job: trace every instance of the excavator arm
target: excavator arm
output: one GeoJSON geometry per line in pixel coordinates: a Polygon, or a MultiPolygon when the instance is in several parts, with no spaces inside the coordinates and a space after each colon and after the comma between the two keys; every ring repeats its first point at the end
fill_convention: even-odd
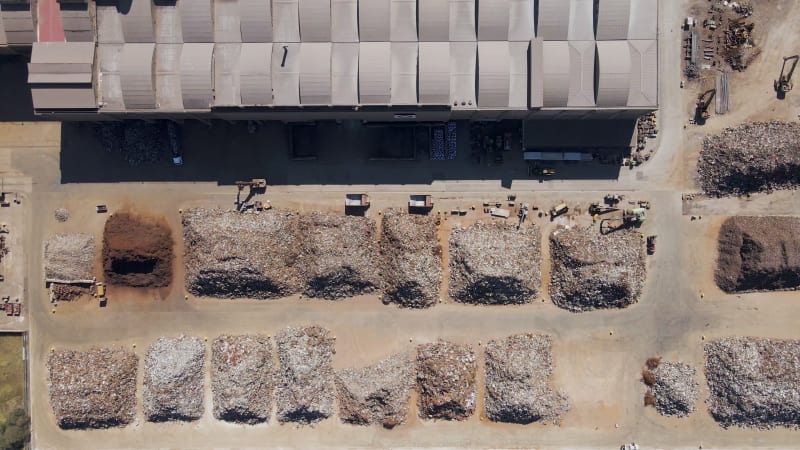
{"type": "Polygon", "coordinates": [[[709,115],[708,109],[716,94],[716,89],[709,89],[703,93],[698,96],[696,113],[697,117],[703,119],[703,120],[708,119],[709,115]]]}
{"type": "Polygon", "coordinates": [[[792,80],[793,73],[800,59],[800,55],[795,55],[788,57],[784,57],[781,73],[779,79],[775,83],[775,89],[780,93],[784,93],[792,90],[793,86],[792,80]],[[791,62],[791,63],[787,72],[787,62],[791,62]]]}

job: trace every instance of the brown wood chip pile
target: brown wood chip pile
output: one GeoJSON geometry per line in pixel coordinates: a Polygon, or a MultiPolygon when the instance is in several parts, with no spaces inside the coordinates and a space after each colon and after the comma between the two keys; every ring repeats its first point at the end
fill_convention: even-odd
{"type": "Polygon", "coordinates": [[[424,344],[417,347],[417,387],[419,394],[419,416],[424,419],[465,420],[474,413],[477,393],[476,384],[477,363],[475,353],[469,345],[457,344],[440,340],[434,343],[424,344]]]}
{"type": "Polygon", "coordinates": [[[269,337],[262,335],[242,335],[234,336],[224,335],[218,337],[212,344],[211,372],[214,418],[231,422],[253,424],[269,421],[272,405],[276,367],[273,361],[272,345],[269,337]]]}
{"type": "Polygon", "coordinates": [[[205,343],[200,338],[181,335],[176,338],[160,338],[149,347],[146,355],[143,388],[143,409],[146,420],[154,422],[177,421],[193,421],[199,419],[204,414],[204,377],[205,343]]]}
{"type": "Polygon", "coordinates": [[[45,278],[67,282],[81,280],[91,280],[93,276],[93,268],[95,252],[95,244],[93,234],[60,234],[50,237],[44,244],[45,278]]]}
{"type": "Polygon", "coordinates": [[[276,391],[277,413],[279,422],[294,422],[302,424],[311,424],[330,417],[333,413],[333,407],[335,395],[334,376],[332,361],[334,351],[334,341],[328,330],[318,326],[310,326],[303,328],[287,328],[276,335],[277,353],[281,364],[276,391]]]}

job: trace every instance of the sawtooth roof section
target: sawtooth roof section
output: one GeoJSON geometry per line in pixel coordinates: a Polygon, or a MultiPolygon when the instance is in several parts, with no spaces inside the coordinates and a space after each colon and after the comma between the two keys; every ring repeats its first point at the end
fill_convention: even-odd
{"type": "Polygon", "coordinates": [[[597,30],[597,40],[623,40],[627,39],[630,24],[631,0],[605,0],[600,2],[598,7],[597,30]]]}
{"type": "Polygon", "coordinates": [[[178,8],[180,13],[182,33],[184,42],[189,43],[209,43],[214,42],[213,15],[211,0],[178,0],[178,8]]]}
{"type": "Polygon", "coordinates": [[[476,33],[475,0],[450,0],[450,13],[449,28],[450,26],[449,40],[454,42],[463,41],[476,41],[476,33]]]}
{"type": "Polygon", "coordinates": [[[122,9],[122,3],[117,8],[121,17],[121,22],[125,43],[150,43],[155,42],[154,25],[151,1],[132,1],[125,4],[129,5],[129,9],[122,9]]]}
{"type": "Polygon", "coordinates": [[[181,82],[181,90],[184,108],[188,110],[198,110],[209,109],[213,101],[212,62],[214,43],[185,43],[181,52],[180,68],[181,82]]]}
{"type": "Polygon", "coordinates": [[[29,45],[36,41],[36,32],[30,3],[23,3],[21,4],[3,4],[0,8],[0,19],[3,23],[2,26],[5,30],[5,41],[10,45],[29,45]]]}
{"type": "Polygon", "coordinates": [[[272,64],[272,77],[273,101],[276,106],[300,106],[300,87],[299,83],[300,65],[300,43],[273,43],[272,64]]]}
{"type": "Polygon", "coordinates": [[[51,88],[33,87],[31,91],[33,106],[35,110],[52,110],[63,109],[68,110],[93,109],[97,109],[97,103],[93,89],[89,88],[83,89],[59,88],[51,88]]]}
{"type": "Polygon", "coordinates": [[[530,42],[529,79],[530,83],[529,94],[530,98],[529,103],[532,108],[539,108],[543,106],[544,98],[544,58],[543,53],[544,41],[539,37],[534,39],[530,42]]]}
{"type": "Polygon", "coordinates": [[[597,107],[627,107],[631,83],[631,52],[629,43],[625,41],[597,41],[598,67],[597,107]]]}
{"type": "Polygon", "coordinates": [[[414,42],[418,41],[417,32],[417,0],[391,0],[390,10],[391,20],[390,37],[392,42],[414,42]]]}
{"type": "Polygon", "coordinates": [[[127,109],[156,109],[156,99],[153,81],[153,62],[155,43],[129,43],[123,45],[120,62],[120,73],[122,93],[124,104],[127,109]]]}
{"type": "Polygon", "coordinates": [[[97,48],[97,56],[98,76],[97,81],[100,98],[98,103],[102,109],[106,110],[119,111],[125,109],[122,93],[120,68],[122,49],[125,44],[99,44],[97,48]]]}
{"type": "Polygon", "coordinates": [[[628,41],[630,46],[631,56],[631,64],[630,89],[627,106],[634,107],[658,107],[658,48],[656,40],[640,40],[638,41],[628,41]]]}
{"type": "Polygon", "coordinates": [[[539,0],[539,13],[537,35],[546,41],[580,40],[585,41],[594,40],[594,9],[593,0],[539,0]]]}
{"type": "Polygon", "coordinates": [[[569,97],[567,106],[572,107],[595,107],[595,95],[594,90],[596,45],[594,41],[569,41],[570,70],[570,80],[569,97]]]}
{"type": "Polygon", "coordinates": [[[423,104],[444,105],[449,104],[450,96],[450,43],[446,42],[419,42],[419,49],[418,61],[419,69],[419,103],[423,104]]]}
{"type": "Polygon", "coordinates": [[[508,106],[511,108],[524,109],[528,109],[528,53],[530,42],[526,41],[523,42],[509,42],[510,59],[509,74],[509,95],[508,106]]]}
{"type": "Polygon", "coordinates": [[[354,106],[359,104],[358,92],[359,92],[358,80],[359,72],[359,50],[360,44],[356,43],[333,43],[332,47],[331,64],[332,92],[332,104],[340,106],[354,106]]]}
{"type": "Polygon", "coordinates": [[[92,83],[94,57],[95,51],[93,43],[83,43],[48,42],[48,43],[33,43],[29,70],[28,83],[90,84],[92,83]]]}
{"type": "Polygon", "coordinates": [[[238,43],[242,41],[241,30],[241,20],[239,0],[215,0],[214,7],[214,42],[219,43],[238,43]]]}
{"type": "Polygon", "coordinates": [[[273,26],[273,38],[275,42],[297,43],[300,42],[299,7],[298,0],[272,0],[273,26]]]}
{"type": "Polygon", "coordinates": [[[480,108],[505,108],[509,106],[510,83],[510,51],[508,42],[490,41],[478,41],[478,48],[478,77],[479,81],[478,104],[480,108]]]}
{"type": "Polygon", "coordinates": [[[272,16],[272,6],[270,1],[258,0],[239,0],[240,21],[242,42],[254,42],[258,43],[271,42],[273,33],[272,16]]]}
{"type": "Polygon", "coordinates": [[[388,105],[391,101],[391,44],[388,42],[361,42],[359,50],[359,86],[360,104],[368,104],[388,105]]]}
{"type": "Polygon", "coordinates": [[[547,41],[543,43],[541,64],[543,81],[543,107],[566,107],[568,104],[570,84],[570,54],[569,43],[566,41],[547,41]]]}
{"type": "Polygon", "coordinates": [[[523,41],[528,42],[535,37],[534,26],[534,0],[510,0],[509,5],[509,30],[508,41],[523,41]]]}
{"type": "Polygon", "coordinates": [[[568,40],[573,41],[590,41],[595,39],[594,26],[594,0],[570,0],[570,16],[569,23],[568,40]]]}
{"type": "Polygon", "coordinates": [[[237,106],[241,105],[240,85],[240,68],[241,44],[235,43],[217,43],[214,48],[213,58],[214,70],[214,106],[237,106]]]}
{"type": "Polygon", "coordinates": [[[418,104],[417,93],[418,42],[391,42],[391,104],[396,105],[414,105],[418,104]]]}
{"type": "Polygon", "coordinates": [[[180,11],[175,3],[159,3],[153,5],[153,13],[155,20],[155,35],[156,43],[161,44],[181,44],[184,42],[182,30],[182,19],[180,11]]]}
{"type": "Polygon", "coordinates": [[[244,43],[241,47],[241,53],[239,61],[240,81],[241,104],[254,106],[269,105],[273,103],[271,67],[272,63],[273,43],[244,43]]]}
{"type": "Polygon", "coordinates": [[[331,0],[331,34],[332,42],[359,42],[358,17],[358,0],[331,0]]]}
{"type": "Polygon", "coordinates": [[[484,41],[507,41],[509,34],[509,11],[510,9],[509,0],[480,0],[478,3],[478,39],[484,41]]]}
{"type": "Polygon", "coordinates": [[[87,3],[60,3],[60,14],[65,37],[68,42],[94,42],[94,37],[91,20],[87,3]]]}
{"type": "Polygon", "coordinates": [[[299,9],[300,35],[303,42],[331,42],[331,0],[299,0],[299,9]]]}
{"type": "Polygon", "coordinates": [[[390,40],[391,22],[391,11],[390,4],[391,0],[359,0],[359,5],[358,12],[359,16],[360,42],[385,42],[390,40]]]}
{"type": "Polygon", "coordinates": [[[450,40],[449,32],[450,8],[450,4],[449,0],[424,0],[418,3],[419,33],[419,40],[431,42],[446,42],[450,40]]]}
{"type": "Polygon", "coordinates": [[[657,34],[658,0],[632,0],[630,7],[630,27],[628,31],[628,40],[653,40],[657,39],[657,34]]]}
{"type": "Polygon", "coordinates": [[[330,105],[332,101],[331,60],[331,55],[332,43],[306,43],[300,44],[300,102],[304,105],[330,105]]]}
{"type": "Polygon", "coordinates": [[[175,111],[181,111],[184,109],[182,96],[180,63],[183,44],[178,44],[170,43],[168,44],[157,44],[155,51],[155,79],[157,106],[160,110],[175,111]]]}
{"type": "Polygon", "coordinates": [[[450,42],[450,104],[452,104],[454,109],[477,109],[476,91],[477,42],[450,42]]]}

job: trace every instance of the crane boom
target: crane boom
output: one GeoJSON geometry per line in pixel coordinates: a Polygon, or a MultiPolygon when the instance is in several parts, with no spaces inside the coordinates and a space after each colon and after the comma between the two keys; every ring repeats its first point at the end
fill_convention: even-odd
{"type": "Polygon", "coordinates": [[[775,81],[774,86],[775,90],[780,94],[785,94],[793,89],[793,84],[791,80],[795,69],[800,59],[800,55],[792,55],[794,56],[784,57],[781,72],[779,79],[775,81]],[[788,71],[786,70],[788,61],[791,61],[791,65],[788,71]]]}

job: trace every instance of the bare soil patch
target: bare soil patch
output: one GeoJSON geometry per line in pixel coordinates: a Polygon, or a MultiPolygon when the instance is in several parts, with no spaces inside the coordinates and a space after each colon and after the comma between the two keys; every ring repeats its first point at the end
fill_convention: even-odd
{"type": "Polygon", "coordinates": [[[163,218],[152,217],[123,212],[110,216],[105,225],[103,239],[103,265],[106,281],[111,284],[135,287],[155,288],[168,286],[172,280],[173,241],[169,226],[163,218]]]}

